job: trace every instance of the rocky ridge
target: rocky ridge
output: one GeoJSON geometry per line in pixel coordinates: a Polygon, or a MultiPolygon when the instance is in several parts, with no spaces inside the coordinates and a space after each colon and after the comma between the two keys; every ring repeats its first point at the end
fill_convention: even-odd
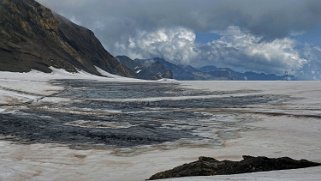
{"type": "Polygon", "coordinates": [[[62,68],[70,72],[77,72],[77,70],[84,70],[90,73],[100,75],[95,66],[114,74],[118,74],[123,76],[134,77],[134,73],[117,61],[111,54],[107,52],[92,31],[76,24],[61,16],[33,0],[0,0],[0,13],[1,17],[0,22],[0,71],[27,72],[33,69],[48,73],[52,71],[49,67],[62,68]]]}
{"type": "Polygon", "coordinates": [[[274,158],[246,156],[243,156],[243,160],[239,161],[233,161],[227,160],[219,161],[213,158],[207,157],[199,157],[199,160],[173,168],[173,169],[158,173],[150,177],[149,180],[163,179],[168,178],[180,177],[197,176],[227,175],[244,173],[255,172],[269,171],[278,170],[295,169],[316,166],[320,166],[320,163],[313,162],[306,160],[295,160],[288,157],[274,158]]]}

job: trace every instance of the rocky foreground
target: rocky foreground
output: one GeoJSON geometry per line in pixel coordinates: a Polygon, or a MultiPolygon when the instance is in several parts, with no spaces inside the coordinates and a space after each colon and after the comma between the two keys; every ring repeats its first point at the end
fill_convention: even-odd
{"type": "Polygon", "coordinates": [[[303,168],[316,166],[320,166],[320,163],[313,162],[306,160],[295,160],[288,157],[274,158],[261,157],[243,156],[243,160],[239,161],[233,161],[227,160],[219,161],[213,158],[207,157],[199,157],[199,160],[191,163],[185,164],[163,172],[160,172],[150,177],[149,180],[163,179],[168,178],[180,177],[199,176],[227,175],[253,172],[257,172],[278,170],[282,170],[303,168]]]}

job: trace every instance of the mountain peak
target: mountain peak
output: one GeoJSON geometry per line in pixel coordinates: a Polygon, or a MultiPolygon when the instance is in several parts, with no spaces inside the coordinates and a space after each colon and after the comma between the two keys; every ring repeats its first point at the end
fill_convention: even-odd
{"type": "Polygon", "coordinates": [[[49,67],[62,68],[71,72],[75,72],[80,69],[95,74],[100,75],[95,66],[114,74],[133,77],[134,75],[130,70],[123,66],[110,54],[105,50],[92,31],[78,25],[55,13],[33,0],[0,0],[1,27],[0,36],[0,70],[4,71],[27,72],[33,69],[45,72],[52,72],[49,67]]]}

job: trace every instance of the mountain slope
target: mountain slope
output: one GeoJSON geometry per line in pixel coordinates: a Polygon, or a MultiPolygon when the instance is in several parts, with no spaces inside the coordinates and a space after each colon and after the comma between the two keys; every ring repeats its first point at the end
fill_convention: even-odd
{"type": "Polygon", "coordinates": [[[169,62],[161,58],[155,58],[153,59],[163,64],[167,69],[171,70],[173,74],[173,78],[179,80],[205,80],[209,78],[200,71],[197,69],[191,66],[185,65],[177,65],[169,62]]]}
{"type": "Polygon", "coordinates": [[[136,76],[140,79],[153,80],[155,80],[163,78],[167,78],[179,80],[208,80],[215,79],[209,74],[205,73],[202,71],[198,69],[188,65],[177,65],[169,62],[161,58],[145,59],[137,59],[133,60],[126,56],[117,56],[117,59],[123,64],[129,68],[137,74],[136,76]]]}
{"type": "Polygon", "coordinates": [[[121,63],[136,73],[136,77],[140,79],[151,80],[156,80],[164,78],[167,78],[172,79],[173,77],[172,71],[165,66],[162,62],[156,60],[150,59],[137,59],[133,60],[126,56],[117,56],[117,58],[120,62],[121,63]]]}
{"type": "Polygon", "coordinates": [[[92,31],[73,23],[65,18],[54,13],[49,9],[45,7],[33,0],[0,0],[0,13],[1,17],[0,22],[0,71],[5,71],[26,72],[34,69],[46,72],[51,72],[50,66],[66,69],[68,71],[75,72],[79,69],[95,74],[99,75],[99,73],[95,68],[95,66],[111,73],[131,77],[135,76],[129,69],[123,66],[110,54],[105,50],[92,31]]]}

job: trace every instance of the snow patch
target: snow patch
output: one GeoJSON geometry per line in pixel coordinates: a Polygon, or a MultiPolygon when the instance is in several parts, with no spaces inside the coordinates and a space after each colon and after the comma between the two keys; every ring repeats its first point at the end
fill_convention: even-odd
{"type": "Polygon", "coordinates": [[[174,79],[163,78],[156,81],[161,82],[167,82],[178,83],[180,82],[175,79],[174,79]]]}
{"type": "Polygon", "coordinates": [[[110,73],[100,68],[95,66],[96,70],[102,75],[110,78],[126,78],[124,77],[123,77],[116,75],[110,73]]]}

